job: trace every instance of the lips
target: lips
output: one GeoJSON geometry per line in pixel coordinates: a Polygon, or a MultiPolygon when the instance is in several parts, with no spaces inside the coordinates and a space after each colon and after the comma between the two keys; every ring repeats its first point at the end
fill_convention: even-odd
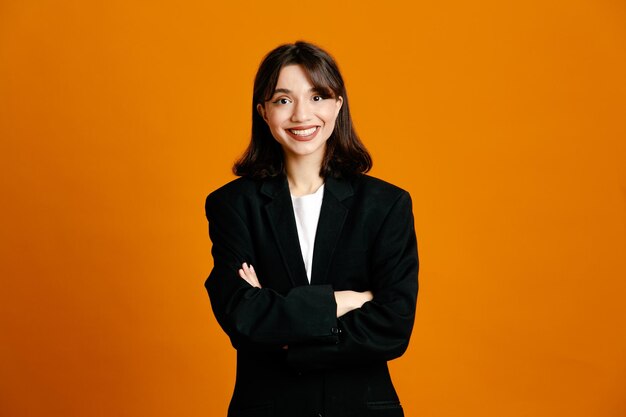
{"type": "Polygon", "coordinates": [[[297,140],[303,141],[310,140],[314,137],[319,130],[320,126],[307,126],[305,127],[300,127],[288,129],[286,130],[290,135],[297,140]]]}
{"type": "Polygon", "coordinates": [[[312,128],[302,129],[289,129],[290,132],[298,136],[308,136],[313,133],[314,133],[317,128],[318,127],[310,127],[312,128]]]}

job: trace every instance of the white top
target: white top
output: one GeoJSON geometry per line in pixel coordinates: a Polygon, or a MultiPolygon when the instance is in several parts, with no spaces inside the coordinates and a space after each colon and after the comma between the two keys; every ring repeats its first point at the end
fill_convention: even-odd
{"type": "Polygon", "coordinates": [[[324,190],[323,184],[315,193],[298,197],[291,195],[294,211],[299,241],[309,284],[311,281],[311,275],[314,245],[318,221],[320,213],[324,190]]]}

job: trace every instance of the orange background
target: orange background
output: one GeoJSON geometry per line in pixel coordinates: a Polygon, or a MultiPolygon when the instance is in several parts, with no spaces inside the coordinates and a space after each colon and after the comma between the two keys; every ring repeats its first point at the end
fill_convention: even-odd
{"type": "Polygon", "coordinates": [[[213,318],[203,284],[212,262],[203,205],[206,194],[231,179],[230,166],[249,140],[252,79],[263,54],[280,43],[305,39],[327,48],[337,58],[346,79],[356,127],[375,158],[374,174],[412,192],[422,266],[418,314],[410,349],[390,366],[408,416],[513,416],[624,417],[626,412],[626,3],[616,0],[428,2],[371,4],[320,0],[313,2],[106,1],[0,1],[0,180],[2,195],[0,322],[0,416],[5,417],[56,416],[224,416],[234,381],[234,352],[213,318]]]}

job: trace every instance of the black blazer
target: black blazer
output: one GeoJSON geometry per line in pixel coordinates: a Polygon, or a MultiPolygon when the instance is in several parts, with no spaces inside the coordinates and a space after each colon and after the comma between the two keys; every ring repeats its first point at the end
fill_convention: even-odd
{"type": "Polygon", "coordinates": [[[235,388],[228,416],[283,416],[288,417],[329,416],[402,416],[403,412],[389,375],[387,361],[402,355],[407,348],[414,321],[418,283],[418,259],[410,196],[406,191],[373,177],[362,175],[348,180],[327,178],[314,247],[311,283],[308,282],[302,258],[288,185],[285,177],[259,181],[243,178],[232,181],[209,195],[205,202],[215,266],[205,283],[215,316],[237,350],[237,371],[235,388]],[[373,291],[373,300],[337,319],[334,292],[338,290],[373,291]],[[243,261],[253,264],[263,289],[254,288],[237,275],[243,261]]]}

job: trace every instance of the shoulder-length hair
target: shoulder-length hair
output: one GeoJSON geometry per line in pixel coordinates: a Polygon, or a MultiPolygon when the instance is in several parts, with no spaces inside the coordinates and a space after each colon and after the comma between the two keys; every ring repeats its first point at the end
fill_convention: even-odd
{"type": "Polygon", "coordinates": [[[308,75],[313,86],[318,91],[323,92],[334,98],[343,97],[343,103],[336,120],[335,127],[327,142],[320,173],[321,177],[348,177],[368,172],[372,166],[372,158],[354,130],[349,108],[348,98],[343,79],[336,63],[329,54],[317,46],[306,42],[299,41],[294,44],[281,45],[265,56],[258,69],[254,83],[252,107],[252,129],[251,140],[246,150],[233,167],[233,172],[239,176],[245,176],[259,179],[278,176],[286,173],[282,148],[273,137],[267,124],[257,110],[257,104],[263,106],[273,96],[281,69],[289,65],[300,65],[308,75]]]}

